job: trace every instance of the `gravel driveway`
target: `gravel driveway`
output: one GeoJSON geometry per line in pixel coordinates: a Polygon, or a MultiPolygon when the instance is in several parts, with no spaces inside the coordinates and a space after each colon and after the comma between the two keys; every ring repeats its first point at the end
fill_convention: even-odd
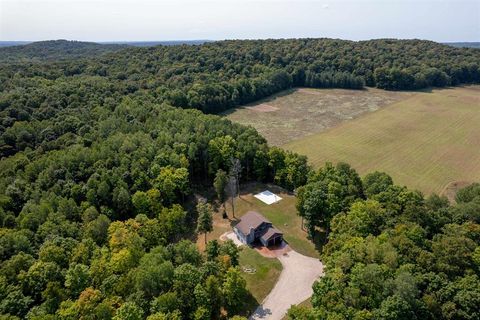
{"type": "Polygon", "coordinates": [[[281,274],[278,281],[272,290],[259,307],[254,312],[250,319],[258,319],[281,320],[285,315],[291,305],[295,305],[300,303],[311,297],[313,292],[312,285],[316,279],[323,275],[323,265],[318,259],[305,256],[298,253],[292,250],[286,254],[278,257],[283,267],[281,274]]]}

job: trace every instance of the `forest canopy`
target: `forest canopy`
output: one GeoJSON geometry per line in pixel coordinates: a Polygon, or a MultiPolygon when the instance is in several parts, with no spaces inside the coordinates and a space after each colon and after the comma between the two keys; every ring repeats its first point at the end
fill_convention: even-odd
{"type": "MultiPolygon", "coordinates": [[[[343,239],[388,242],[398,223],[405,223],[415,231],[413,242],[428,259],[437,259],[432,242],[459,230],[466,247],[462,252],[470,257],[473,243],[478,245],[476,218],[477,188],[460,193],[457,207],[448,207],[441,198],[432,209],[423,195],[392,185],[390,178],[381,175],[362,181],[349,165],[329,165],[313,173],[305,157],[269,145],[253,128],[241,126],[215,115],[228,108],[256,100],[293,86],[332,87],[361,89],[364,85],[390,89],[409,89],[479,82],[479,50],[456,48],[419,40],[376,40],[359,42],[325,39],[288,40],[224,41],[195,45],[116,49],[112,53],[95,45],[81,45],[85,52],[75,57],[67,52],[75,43],[42,44],[33,59],[29,48],[0,51],[0,165],[0,313],[4,319],[216,319],[241,313],[248,294],[238,268],[238,252],[232,243],[209,242],[205,253],[200,253],[193,242],[197,232],[209,231],[210,206],[192,206],[195,192],[225,184],[235,163],[237,184],[248,181],[273,182],[289,190],[298,189],[298,208],[312,234],[319,228],[329,231],[331,240],[327,247],[329,269],[337,265],[336,252],[343,239]],[[353,209],[352,220],[365,209],[379,214],[371,224],[354,231],[341,229],[338,221],[349,218],[353,209]],[[196,227],[199,207],[204,221],[196,227]],[[59,58],[42,59],[43,54],[59,58]],[[431,220],[415,220],[424,216],[431,220]]],[[[459,261],[451,271],[442,259],[437,265],[442,268],[439,283],[458,283],[459,288],[479,274],[473,258],[466,265],[459,261]]],[[[351,315],[362,309],[375,313],[390,294],[367,301],[345,301],[343,308],[331,312],[351,315]]],[[[388,280],[402,264],[415,263],[416,257],[400,257],[400,251],[393,256],[403,259],[385,267],[377,260],[360,260],[388,280]]],[[[321,282],[315,286],[314,312],[324,312],[324,302],[317,296],[323,287],[321,282]]],[[[357,262],[355,257],[341,265],[341,274],[347,278],[357,262]]],[[[407,266],[401,268],[411,276],[431,271],[407,266]]],[[[451,310],[451,305],[429,308],[436,315],[451,310]]],[[[409,303],[393,297],[386,306],[409,303]]],[[[425,307],[426,303],[407,307],[425,307]]],[[[338,291],[346,298],[348,291],[338,291]]]]}
{"type": "Polygon", "coordinates": [[[300,188],[297,206],[300,214],[305,218],[307,227],[311,234],[318,227],[328,232],[328,241],[322,251],[321,259],[326,266],[326,274],[313,285],[312,308],[294,307],[289,311],[289,319],[366,319],[379,320],[452,319],[463,320],[480,318],[480,185],[476,183],[458,191],[455,204],[450,206],[449,199],[433,194],[425,198],[421,193],[394,184],[391,177],[381,172],[373,172],[360,179],[357,173],[345,163],[334,165],[329,164],[312,174],[307,184],[300,188]]]}
{"type": "MultiPolygon", "coordinates": [[[[156,105],[164,103],[176,107],[199,109],[206,113],[219,113],[229,108],[256,100],[293,86],[352,88],[360,89],[365,85],[394,90],[423,88],[431,86],[444,86],[480,82],[480,51],[472,48],[456,48],[428,41],[412,40],[374,40],[358,42],[328,39],[292,39],[288,40],[262,40],[222,41],[196,45],[162,46],[139,48],[130,48],[83,58],[51,61],[36,61],[32,60],[12,62],[0,60],[0,156],[7,156],[28,147],[34,149],[41,146],[50,149],[54,147],[51,142],[61,137],[88,134],[90,128],[125,99],[141,97],[156,105]]],[[[25,49],[21,50],[15,47],[0,49],[0,53],[8,49],[20,50],[6,56],[13,59],[15,55],[23,56],[25,49]]],[[[74,45],[54,42],[54,52],[74,45]]],[[[104,45],[82,44],[80,50],[94,46],[95,50],[104,45]]]]}

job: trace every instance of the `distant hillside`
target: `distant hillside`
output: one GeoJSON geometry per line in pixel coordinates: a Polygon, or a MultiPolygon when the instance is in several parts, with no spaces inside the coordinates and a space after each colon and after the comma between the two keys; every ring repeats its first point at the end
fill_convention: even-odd
{"type": "MultiPolygon", "coordinates": [[[[411,90],[432,87],[442,87],[474,83],[480,83],[480,49],[458,48],[429,41],[384,39],[365,41],[350,41],[334,39],[272,39],[268,40],[235,40],[210,42],[196,46],[166,46],[140,47],[59,41],[36,43],[18,47],[0,49],[4,53],[12,49],[17,55],[51,58],[38,64],[26,59],[12,63],[0,61],[0,91],[5,91],[0,96],[0,115],[11,120],[1,122],[0,130],[11,127],[14,123],[33,115],[40,121],[56,113],[43,107],[51,104],[62,109],[72,103],[76,106],[84,106],[89,101],[94,105],[98,102],[92,96],[103,95],[118,104],[127,95],[145,95],[146,99],[179,107],[198,109],[206,113],[219,113],[233,107],[253,102],[286,89],[294,87],[361,89],[365,86],[391,90],[411,90]],[[94,56],[82,59],[67,59],[81,54],[94,56]],[[41,108],[42,112],[35,114],[36,108],[41,108]],[[41,78],[55,83],[41,82],[41,78]],[[113,51],[105,54],[98,54],[109,50],[113,51]],[[71,96],[70,92],[82,92],[71,96]]],[[[29,144],[18,144],[18,148],[23,148],[29,144]]],[[[17,148],[14,138],[11,143],[17,148]]]]}
{"type": "Polygon", "coordinates": [[[28,41],[0,41],[0,47],[8,47],[13,46],[24,45],[32,42],[28,41]]]}
{"type": "Polygon", "coordinates": [[[444,44],[452,46],[454,47],[465,48],[480,48],[480,42],[451,42],[447,43],[444,44]]]}
{"type": "Polygon", "coordinates": [[[30,43],[22,45],[14,45],[0,48],[0,61],[4,61],[39,60],[61,60],[66,59],[97,56],[109,52],[118,51],[129,46],[122,44],[102,44],[90,42],[86,42],[63,40],[50,40],[48,41],[43,41],[30,43]]]}
{"type": "Polygon", "coordinates": [[[102,44],[122,44],[132,46],[141,47],[145,47],[161,45],[165,46],[182,45],[200,45],[209,42],[213,42],[210,40],[172,40],[168,41],[129,41],[107,42],[99,42],[102,44]]]}

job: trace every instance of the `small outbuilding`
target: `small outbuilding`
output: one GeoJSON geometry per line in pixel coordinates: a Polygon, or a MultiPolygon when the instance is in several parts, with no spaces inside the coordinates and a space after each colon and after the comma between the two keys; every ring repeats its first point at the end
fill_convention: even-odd
{"type": "Polygon", "coordinates": [[[266,247],[281,244],[283,240],[283,233],[274,227],[270,221],[269,221],[262,215],[257,212],[249,211],[241,218],[239,223],[235,225],[233,229],[239,240],[248,245],[252,245],[256,242],[259,242],[266,247]]]}

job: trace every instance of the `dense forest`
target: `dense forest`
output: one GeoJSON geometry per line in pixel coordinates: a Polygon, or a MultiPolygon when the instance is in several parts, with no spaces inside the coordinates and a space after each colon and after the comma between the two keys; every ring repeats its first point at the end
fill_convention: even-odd
{"type": "Polygon", "coordinates": [[[393,184],[392,178],[384,173],[376,172],[367,174],[362,181],[355,171],[346,164],[339,163],[335,166],[328,164],[310,176],[308,183],[299,189],[298,208],[311,233],[317,228],[328,232],[328,242],[323,249],[322,260],[326,265],[326,274],[313,285],[312,309],[294,306],[289,312],[289,319],[368,319],[391,320],[438,319],[480,319],[480,184],[473,184],[459,191],[456,196],[456,205],[450,205],[448,199],[434,194],[425,198],[421,193],[393,184]]]}
{"type": "Polygon", "coordinates": [[[134,41],[106,42],[100,43],[63,40],[50,40],[46,41],[31,42],[19,41],[0,41],[0,61],[16,62],[21,61],[26,62],[30,61],[61,60],[84,58],[98,56],[107,53],[121,50],[130,47],[148,47],[161,45],[165,46],[188,45],[199,45],[209,41],[207,40],[191,40],[157,41],[134,41]]]}
{"type": "MultiPolygon", "coordinates": [[[[371,236],[390,241],[383,233],[388,231],[403,217],[418,218],[415,210],[431,210],[421,195],[391,185],[386,192],[368,193],[369,186],[349,166],[328,167],[318,172],[311,172],[305,157],[270,146],[255,130],[206,113],[218,113],[233,106],[249,102],[293,86],[361,88],[365,85],[393,89],[405,89],[479,82],[479,50],[454,48],[426,41],[377,40],[358,42],[324,39],[296,40],[224,41],[198,45],[166,46],[104,50],[78,43],[41,43],[38,51],[19,46],[0,54],[0,283],[0,313],[3,319],[211,319],[231,317],[242,312],[247,293],[237,266],[239,254],[231,243],[210,242],[205,253],[200,253],[193,243],[197,232],[208,232],[208,223],[196,225],[211,213],[208,205],[197,204],[197,194],[226,178],[230,184],[251,181],[273,182],[289,190],[299,189],[299,209],[311,234],[321,229],[330,230],[327,263],[334,266],[336,248],[346,237],[334,222],[358,200],[375,201],[388,213],[371,236]],[[418,207],[407,207],[411,193],[418,202],[418,207]],[[80,45],[78,53],[69,50],[80,45]]],[[[446,204],[434,212],[449,212],[431,230],[417,220],[418,227],[426,232],[419,248],[433,254],[429,246],[437,234],[447,233],[447,227],[456,222],[478,246],[473,222],[469,225],[476,209],[466,210],[461,219],[446,204]]],[[[356,309],[375,313],[385,294],[370,304],[351,305],[336,298],[352,315],[356,309]]],[[[468,276],[475,276],[477,266],[459,267],[468,276]]],[[[446,274],[445,283],[454,283],[462,273],[446,274]]],[[[322,301],[314,297],[315,312],[324,312],[322,301]]],[[[385,279],[403,264],[397,261],[385,275],[385,279]]],[[[478,200],[465,201],[465,208],[472,208],[478,200]]],[[[416,269],[406,269],[414,276],[416,269]]],[[[341,271],[348,276],[350,268],[341,271]]]]}
{"type": "MultiPolygon", "coordinates": [[[[189,207],[195,186],[210,185],[218,172],[228,172],[232,158],[240,160],[243,170],[241,179],[272,181],[289,188],[305,183],[306,158],[276,148],[270,149],[255,130],[233,124],[216,116],[206,115],[196,110],[182,110],[128,98],[111,110],[104,110],[101,119],[85,128],[85,135],[70,134],[49,142],[55,144],[55,150],[28,148],[0,161],[0,253],[1,263],[0,312],[31,319],[43,319],[48,313],[63,319],[110,319],[126,301],[140,317],[151,314],[151,319],[207,319],[219,317],[222,306],[231,315],[242,309],[246,289],[234,267],[237,263],[231,247],[215,249],[208,260],[201,256],[193,243],[177,241],[184,239],[193,239],[197,212],[189,207]],[[195,287],[211,291],[199,293],[199,300],[191,299],[195,287]],[[212,305],[211,299],[218,299],[223,298],[212,305]]],[[[58,125],[67,126],[67,120],[58,125]]]]}
{"type": "Polygon", "coordinates": [[[454,47],[458,47],[463,48],[463,47],[468,48],[473,48],[480,49],[480,42],[447,42],[449,43],[444,43],[446,44],[454,47]]]}
{"type": "Polygon", "coordinates": [[[50,61],[67,60],[98,56],[110,52],[116,51],[127,48],[127,46],[123,44],[100,44],[92,42],[88,42],[61,40],[51,40],[45,41],[34,42],[22,45],[8,46],[0,48],[0,61],[4,63],[6,62],[11,63],[50,61]]]}
{"type": "MultiPolygon", "coordinates": [[[[199,109],[206,113],[218,113],[228,108],[256,100],[293,86],[361,88],[365,85],[391,89],[409,89],[480,82],[480,50],[466,48],[455,48],[428,41],[412,40],[376,40],[357,42],[326,39],[302,39],[293,40],[226,41],[207,43],[203,45],[164,46],[141,48],[130,48],[89,58],[69,59],[65,61],[17,62],[0,62],[0,156],[7,156],[28,148],[52,148],[51,141],[67,134],[82,135],[103,116],[102,112],[111,111],[127,97],[145,96],[150,102],[158,104],[165,103],[177,107],[199,109]]],[[[22,45],[0,50],[15,49],[23,57],[22,45]]],[[[13,59],[16,54],[6,54],[13,59]]],[[[59,45],[68,47],[75,45],[59,45]]]]}

